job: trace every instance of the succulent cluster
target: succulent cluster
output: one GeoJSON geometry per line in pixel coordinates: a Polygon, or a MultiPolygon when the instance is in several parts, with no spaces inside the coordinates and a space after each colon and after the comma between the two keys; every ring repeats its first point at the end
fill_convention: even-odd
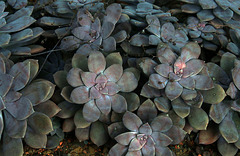
{"type": "Polygon", "coordinates": [[[98,146],[110,145],[109,156],[138,155],[156,156],[161,155],[175,155],[168,146],[179,144],[189,133],[197,133],[196,141],[200,144],[211,144],[216,142],[220,154],[224,156],[234,156],[240,148],[240,100],[240,63],[239,59],[240,49],[240,3],[236,0],[181,0],[177,1],[133,0],[120,0],[116,3],[109,4],[103,3],[98,0],[37,0],[34,6],[29,6],[27,0],[9,0],[0,2],[0,133],[0,155],[23,155],[23,141],[28,145],[34,148],[56,148],[65,133],[74,131],[76,137],[80,142],[90,140],[98,146]],[[30,56],[20,56],[16,55],[30,55],[44,50],[43,44],[54,45],[56,40],[57,45],[53,47],[47,47],[55,50],[30,56]],[[33,23],[39,27],[31,28],[33,23]],[[183,14],[188,16],[180,19],[183,14]],[[40,35],[43,40],[39,41],[40,35]]]}
{"type": "Polygon", "coordinates": [[[23,155],[23,148],[22,139],[30,146],[36,148],[47,148],[48,137],[47,136],[53,129],[51,118],[59,112],[60,108],[53,102],[49,100],[53,94],[55,85],[50,82],[45,80],[39,79],[32,81],[38,71],[38,64],[37,60],[30,59],[15,64],[7,58],[1,53],[0,59],[1,91],[0,97],[1,101],[1,138],[2,142],[1,147],[3,153],[0,155],[12,155],[12,151],[8,149],[14,148],[15,155],[23,155]]]}

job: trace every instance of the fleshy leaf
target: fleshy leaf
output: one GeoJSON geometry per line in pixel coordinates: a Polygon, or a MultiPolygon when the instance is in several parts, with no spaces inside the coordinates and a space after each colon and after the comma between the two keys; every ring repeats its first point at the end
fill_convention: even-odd
{"type": "Polygon", "coordinates": [[[152,129],[150,125],[149,126],[148,122],[144,124],[139,128],[139,133],[147,135],[151,135],[152,133],[152,129]]]}
{"type": "Polygon", "coordinates": [[[66,79],[67,75],[67,72],[65,71],[58,71],[54,74],[53,75],[55,84],[61,89],[66,86],[68,85],[68,83],[66,79]]]}
{"type": "Polygon", "coordinates": [[[227,143],[223,137],[220,137],[218,140],[217,144],[218,150],[219,151],[221,155],[226,156],[232,156],[236,155],[236,154],[238,150],[238,148],[233,144],[231,144],[227,143]]]}
{"type": "Polygon", "coordinates": [[[107,67],[109,67],[114,64],[118,64],[122,65],[122,63],[123,61],[121,56],[120,53],[111,53],[106,57],[106,61],[107,67]]]}
{"type": "Polygon", "coordinates": [[[155,155],[155,147],[154,146],[155,142],[154,142],[153,138],[149,137],[147,140],[147,141],[144,146],[143,146],[141,150],[143,155],[155,155]]]}
{"type": "Polygon", "coordinates": [[[180,97],[172,101],[172,105],[173,109],[177,115],[181,117],[182,118],[183,118],[187,117],[190,113],[190,108],[191,110],[190,106],[188,106],[180,97]]]}
{"type": "Polygon", "coordinates": [[[147,122],[151,122],[157,115],[157,110],[153,102],[149,99],[145,101],[144,101],[140,106],[137,112],[137,114],[144,123],[147,122]]]}
{"type": "Polygon", "coordinates": [[[220,137],[219,128],[218,130],[218,125],[214,124],[215,123],[210,123],[207,128],[206,130],[203,130],[199,132],[199,144],[211,144],[215,142],[220,137]]]}
{"type": "Polygon", "coordinates": [[[80,142],[87,140],[89,140],[89,137],[90,127],[85,127],[87,128],[76,128],[75,131],[75,135],[79,141],[80,142]]]}
{"type": "Polygon", "coordinates": [[[33,130],[34,131],[37,133],[43,134],[47,134],[51,132],[52,130],[53,132],[53,127],[51,119],[46,115],[42,113],[38,112],[36,112],[32,114],[28,119],[28,124],[33,130]]]}
{"type": "Polygon", "coordinates": [[[23,120],[27,118],[34,112],[33,107],[31,102],[28,98],[24,97],[22,97],[18,100],[13,102],[7,103],[5,103],[6,109],[12,116],[18,120],[23,120]]]}
{"type": "Polygon", "coordinates": [[[173,140],[171,143],[171,144],[176,145],[174,144],[179,144],[182,140],[183,142],[184,137],[186,136],[186,132],[181,128],[177,126],[173,125],[168,131],[163,134],[165,134],[173,140]]]}
{"type": "Polygon", "coordinates": [[[74,122],[76,126],[76,128],[85,128],[89,126],[90,126],[91,123],[86,121],[83,116],[82,109],[80,109],[75,113],[74,118],[74,122]]]}
{"type": "Polygon", "coordinates": [[[122,92],[130,92],[134,90],[134,88],[135,90],[138,84],[138,81],[135,76],[132,72],[124,72],[122,76],[118,82],[117,83],[120,87],[122,92]]]}
{"type": "Polygon", "coordinates": [[[110,155],[108,156],[120,156],[124,154],[126,151],[127,153],[128,147],[117,143],[117,144],[114,145],[110,150],[108,154],[110,155]]]}
{"type": "Polygon", "coordinates": [[[236,68],[236,66],[232,71],[232,75],[233,81],[236,87],[240,90],[240,75],[239,77],[240,73],[239,75],[240,69],[240,68],[236,68]]]}
{"type": "Polygon", "coordinates": [[[89,88],[85,86],[81,86],[76,88],[71,92],[70,100],[74,102],[74,103],[81,104],[88,102],[90,100],[89,97],[89,88]]]}
{"type": "MultiPolygon", "coordinates": [[[[74,130],[75,129],[77,129],[75,126],[73,119],[74,118],[67,118],[69,119],[65,119],[63,122],[62,127],[62,132],[70,132],[74,130]]],[[[76,133],[75,135],[77,136],[76,133]]]]}
{"type": "Polygon", "coordinates": [[[167,131],[172,127],[173,123],[170,117],[166,116],[159,116],[155,118],[154,119],[151,123],[151,125],[153,132],[163,132],[167,131]]]}
{"type": "Polygon", "coordinates": [[[172,143],[173,140],[165,134],[160,132],[153,132],[153,134],[151,135],[153,138],[156,144],[156,146],[165,146],[165,147],[172,143]]]}
{"type": "Polygon", "coordinates": [[[104,75],[108,78],[108,81],[117,82],[121,77],[123,73],[123,69],[121,64],[113,64],[104,71],[104,75]]]}
{"type": "Polygon", "coordinates": [[[23,16],[13,21],[8,23],[2,27],[0,29],[1,33],[7,33],[14,32],[22,30],[27,27],[29,26],[36,21],[35,19],[29,16],[23,16]]]}
{"type": "Polygon", "coordinates": [[[6,74],[0,73],[1,80],[0,81],[0,96],[5,97],[3,96],[7,96],[6,95],[10,89],[12,85],[14,78],[14,77],[8,74],[6,74]]]}
{"type": "Polygon", "coordinates": [[[204,63],[202,60],[196,59],[192,59],[187,62],[186,63],[186,68],[183,69],[183,78],[187,78],[187,77],[196,75],[203,69],[204,63]]]}
{"type": "Polygon", "coordinates": [[[155,35],[159,38],[160,38],[160,22],[158,18],[156,16],[152,15],[147,15],[146,18],[146,20],[149,25],[147,28],[148,31],[155,35]]]}
{"type": "Polygon", "coordinates": [[[13,83],[11,88],[15,91],[18,91],[25,87],[28,82],[30,78],[30,62],[26,62],[28,61],[24,62],[15,64],[11,69],[10,68],[9,74],[14,77],[13,83]]]}
{"type": "Polygon", "coordinates": [[[22,95],[29,99],[31,102],[33,106],[40,104],[38,103],[44,102],[51,98],[51,97],[53,94],[55,87],[55,85],[54,85],[48,81],[44,80],[36,80],[22,90],[21,91],[22,95]]]}
{"type": "Polygon", "coordinates": [[[129,144],[133,138],[136,138],[136,132],[126,132],[124,133],[123,133],[115,137],[115,139],[119,144],[124,145],[129,145],[129,144]]]}
{"type": "Polygon", "coordinates": [[[135,139],[132,139],[129,146],[128,151],[133,152],[131,151],[136,151],[140,150],[143,146],[144,145],[141,145],[139,140],[137,138],[133,138],[135,139]]]}
{"type": "Polygon", "coordinates": [[[214,122],[218,124],[221,122],[228,113],[230,109],[231,103],[229,101],[225,101],[225,100],[217,104],[211,106],[209,113],[209,115],[214,122]]]}
{"type": "Polygon", "coordinates": [[[208,90],[214,88],[214,85],[212,80],[209,76],[203,75],[196,75],[192,77],[195,79],[195,88],[199,90],[208,90]]]}
{"type": "Polygon", "coordinates": [[[208,90],[204,91],[200,91],[203,96],[204,102],[211,104],[215,104],[219,103],[224,99],[226,95],[224,90],[220,85],[216,84],[215,84],[213,89],[208,90]]]}
{"type": "MultiPolygon", "coordinates": [[[[128,128],[125,128],[124,124],[121,122],[116,122],[112,123],[112,124],[108,126],[108,133],[113,140],[116,136],[117,136],[129,130],[126,129],[128,128]]],[[[111,121],[113,121],[112,119],[111,121]]]]}
{"type": "Polygon", "coordinates": [[[96,101],[96,105],[101,112],[102,113],[106,115],[108,115],[110,113],[111,109],[111,96],[105,95],[101,95],[103,96],[99,96],[101,97],[95,100],[96,101]]]}
{"type": "Polygon", "coordinates": [[[80,80],[82,80],[86,87],[90,88],[91,87],[94,85],[95,85],[95,80],[97,75],[95,73],[89,72],[82,72],[81,75],[81,79],[79,77],[79,81],[80,80]]]}
{"type": "Polygon", "coordinates": [[[198,108],[192,107],[190,113],[188,117],[189,124],[194,128],[198,130],[206,130],[207,128],[207,127],[209,120],[207,113],[201,108],[198,108]]]}
{"type": "Polygon", "coordinates": [[[168,78],[170,72],[173,72],[173,68],[167,64],[160,64],[155,67],[154,68],[157,73],[166,78],[168,78]]]}
{"type": "Polygon", "coordinates": [[[97,74],[99,74],[99,73],[104,71],[106,66],[106,61],[104,55],[100,52],[92,52],[89,56],[88,61],[88,65],[89,71],[93,72],[97,74]]]}
{"type": "Polygon", "coordinates": [[[50,118],[54,116],[61,110],[53,101],[49,100],[47,101],[42,103],[34,107],[34,109],[35,111],[43,113],[50,117],[50,118]]]}
{"type": "Polygon", "coordinates": [[[117,113],[124,113],[127,109],[127,102],[125,98],[121,95],[120,94],[116,94],[112,96],[109,96],[111,100],[112,109],[117,113]]]}
{"type": "Polygon", "coordinates": [[[181,58],[182,58],[184,62],[186,62],[191,59],[196,58],[196,59],[200,56],[201,52],[201,48],[200,47],[197,43],[193,42],[190,42],[188,43],[182,48],[181,53],[181,58]]]}
{"type": "Polygon", "coordinates": [[[62,110],[56,115],[59,117],[64,119],[72,117],[80,107],[80,105],[74,104],[72,104],[66,101],[64,101],[60,103],[59,102],[58,107],[62,110]]]}
{"type": "Polygon", "coordinates": [[[93,123],[92,123],[90,131],[90,138],[92,142],[98,146],[102,146],[103,145],[107,142],[109,138],[106,128],[104,124],[100,122],[95,122],[93,123]]]}
{"type": "Polygon", "coordinates": [[[156,155],[164,155],[169,156],[173,156],[176,154],[172,154],[174,153],[167,147],[156,146],[155,149],[156,155]]]}
{"type": "MultiPolygon", "coordinates": [[[[67,74],[65,78],[68,83],[69,84],[73,87],[77,87],[83,85],[83,83],[80,76],[82,71],[81,69],[77,68],[72,68],[67,74]]],[[[66,83],[63,83],[66,85],[61,85],[64,86],[62,87],[67,86],[66,83]]],[[[62,81],[64,82],[64,80],[62,81]]]]}
{"type": "Polygon", "coordinates": [[[17,138],[17,139],[9,137],[6,133],[5,131],[3,134],[2,141],[5,143],[3,144],[2,145],[2,150],[3,156],[13,155],[13,154],[18,156],[23,155],[24,152],[23,147],[22,139],[21,138],[17,138]]]}
{"type": "Polygon", "coordinates": [[[149,78],[149,82],[148,85],[156,89],[161,89],[165,88],[168,82],[168,79],[163,77],[164,76],[162,76],[158,74],[154,73],[155,74],[151,74],[149,78]]]}
{"type": "Polygon", "coordinates": [[[195,81],[192,77],[188,77],[186,78],[182,78],[179,82],[182,86],[188,89],[194,89],[195,87],[195,81]]]}
{"type": "Polygon", "coordinates": [[[1,74],[5,74],[6,72],[6,68],[4,60],[1,56],[0,58],[0,72],[1,74]]]}
{"type": "Polygon", "coordinates": [[[174,81],[175,82],[168,82],[165,89],[165,93],[168,98],[172,101],[177,98],[182,94],[183,88],[178,82],[174,81]]]}
{"type": "Polygon", "coordinates": [[[161,95],[160,90],[152,87],[148,85],[148,82],[147,82],[143,85],[140,95],[147,98],[159,97],[161,95]]]}
{"type": "Polygon", "coordinates": [[[100,117],[101,113],[99,109],[98,107],[97,109],[97,107],[94,100],[92,100],[88,102],[84,105],[83,110],[83,115],[84,119],[88,122],[93,122],[97,121],[100,117]]]}
{"type": "Polygon", "coordinates": [[[28,126],[27,129],[26,134],[24,140],[26,143],[28,145],[33,148],[46,148],[47,141],[47,137],[46,134],[37,133],[32,129],[28,126]]]}
{"type": "Polygon", "coordinates": [[[170,102],[168,99],[169,98],[163,97],[157,97],[159,98],[155,98],[154,101],[155,105],[158,110],[163,112],[166,113],[170,110],[171,107],[170,102]]]}
{"type": "Polygon", "coordinates": [[[136,115],[135,114],[128,111],[124,114],[124,115],[122,119],[123,121],[123,125],[124,123],[125,127],[132,131],[137,132],[138,132],[139,127],[142,125],[142,122],[140,118],[136,115]]]}
{"type": "Polygon", "coordinates": [[[118,93],[121,95],[126,99],[127,105],[127,110],[132,112],[136,110],[136,108],[137,110],[140,104],[140,100],[139,96],[135,93],[118,93]]]}
{"type": "Polygon", "coordinates": [[[27,126],[27,120],[16,120],[11,114],[6,111],[4,111],[4,119],[5,123],[4,127],[7,134],[9,136],[13,138],[24,138],[26,132],[27,126]]]}
{"type": "Polygon", "coordinates": [[[221,122],[219,126],[219,130],[222,135],[223,138],[229,143],[233,143],[237,141],[238,141],[239,136],[238,131],[234,122],[232,118],[233,115],[232,112],[229,112],[225,117],[222,122],[221,122]]]}

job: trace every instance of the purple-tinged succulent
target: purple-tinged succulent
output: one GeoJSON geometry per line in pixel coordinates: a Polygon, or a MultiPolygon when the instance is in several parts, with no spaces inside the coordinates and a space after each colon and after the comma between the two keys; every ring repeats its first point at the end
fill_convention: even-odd
{"type": "MultiPolygon", "coordinates": [[[[0,53],[2,53],[6,56],[9,56],[11,53],[15,55],[31,55],[31,53],[42,52],[45,48],[39,45],[30,45],[37,41],[36,38],[37,38],[43,33],[43,29],[39,27],[31,28],[28,27],[36,21],[31,15],[33,11],[34,7],[30,6],[24,7],[12,14],[8,14],[8,12],[4,12],[6,6],[4,2],[5,1],[0,1],[0,14],[1,14],[0,18],[1,22],[0,29],[0,37],[1,39],[0,44],[1,50],[0,48],[0,53]]],[[[17,2],[15,1],[15,3],[19,3],[17,2]]]]}
{"type": "Polygon", "coordinates": [[[237,15],[237,18],[240,14],[239,8],[240,6],[240,2],[236,0],[208,0],[210,1],[204,0],[196,0],[192,1],[180,0],[181,1],[187,3],[187,4],[181,6],[182,13],[183,12],[193,14],[197,13],[196,14],[200,21],[211,21],[216,22],[214,21],[219,21],[224,24],[233,29],[235,29],[240,28],[239,24],[240,22],[236,17],[237,15]]]}
{"type": "Polygon", "coordinates": [[[201,52],[201,50],[198,44],[193,42],[190,42],[184,46],[181,50],[181,55],[178,57],[174,54],[172,50],[168,48],[163,48],[159,49],[158,54],[158,58],[161,63],[153,68],[157,73],[152,73],[149,77],[148,85],[156,89],[165,89],[165,95],[172,101],[181,96],[185,100],[191,100],[197,97],[197,90],[208,90],[214,88],[212,79],[208,76],[200,73],[205,65],[204,61],[198,59],[201,52]]]}
{"type": "Polygon", "coordinates": [[[240,102],[239,99],[237,100],[224,100],[221,102],[217,104],[212,105],[209,112],[209,115],[213,122],[209,124],[206,130],[202,131],[199,132],[199,143],[202,144],[211,144],[217,141],[217,143],[218,151],[224,156],[234,156],[240,148],[239,144],[240,140],[240,131],[239,127],[240,123],[239,113],[240,111],[239,106],[240,102]]]}
{"type": "Polygon", "coordinates": [[[36,80],[32,81],[36,75],[38,71],[39,66],[37,60],[30,59],[15,64],[7,58],[2,54],[0,54],[0,75],[1,79],[0,84],[0,120],[1,150],[1,155],[12,155],[12,149],[14,149],[15,155],[23,155],[23,146],[22,139],[30,146],[34,148],[46,148],[48,139],[47,140],[47,136],[53,129],[51,118],[55,115],[60,111],[59,107],[53,102],[49,100],[53,94],[55,86],[51,82],[41,79],[36,80]]]}
{"type": "Polygon", "coordinates": [[[127,104],[126,99],[121,95],[117,93],[122,92],[130,92],[134,90],[138,85],[138,81],[132,71],[123,70],[122,65],[122,61],[121,57],[118,53],[114,53],[105,58],[103,54],[99,51],[95,51],[90,53],[89,57],[79,54],[75,54],[72,60],[72,65],[74,66],[67,74],[64,72],[57,72],[54,77],[56,82],[58,86],[62,86],[62,96],[68,101],[72,103],[79,104],[84,104],[83,109],[83,115],[86,121],[90,122],[94,122],[99,119],[101,114],[108,115],[111,111],[111,109],[118,113],[124,113],[127,109],[127,104]],[[66,84],[62,85],[61,78],[66,78],[67,82],[70,86],[65,86],[66,84]],[[85,60],[79,64],[78,60],[85,60]]]}
{"type": "Polygon", "coordinates": [[[76,53],[72,59],[72,68],[69,69],[69,72],[64,71],[60,71],[54,74],[54,79],[58,87],[62,89],[61,95],[67,101],[61,101],[58,105],[61,109],[57,116],[64,119],[63,126],[63,132],[69,132],[75,129],[75,134],[79,141],[84,141],[89,139],[98,146],[100,146],[106,143],[109,137],[106,130],[106,124],[109,124],[109,120],[111,112],[124,113],[126,110],[133,111],[137,109],[139,105],[139,98],[136,93],[131,93],[137,86],[139,77],[136,69],[130,68],[123,70],[122,65],[122,59],[120,53],[111,53],[105,58],[102,53],[97,51],[90,53],[89,57],[76,53]],[[79,60],[83,60],[80,63],[79,60]]]}
{"type": "Polygon", "coordinates": [[[26,6],[27,6],[28,2],[28,0],[7,0],[8,4],[10,5],[15,9],[20,9],[26,6]]]}
{"type": "Polygon", "coordinates": [[[213,38],[214,36],[210,33],[215,33],[216,31],[216,29],[211,25],[207,23],[209,22],[200,22],[200,20],[198,18],[194,17],[188,17],[187,22],[187,28],[191,30],[188,32],[190,37],[193,39],[199,38],[199,37],[206,40],[210,41],[214,39],[213,38]]]}
{"type": "Polygon", "coordinates": [[[115,139],[118,142],[110,149],[109,154],[110,156],[131,155],[137,155],[135,156],[146,155],[152,156],[159,155],[174,155],[172,152],[167,146],[171,144],[176,144],[180,143],[186,134],[187,133],[180,128],[174,125],[170,117],[166,115],[161,115],[157,116],[157,110],[151,100],[146,100],[140,107],[138,111],[137,115],[131,112],[127,112],[123,115],[122,120],[123,125],[130,131],[128,132],[123,132],[116,136],[115,139]]]}
{"type": "MultiPolygon", "coordinates": [[[[63,39],[60,47],[63,49],[69,50],[73,50],[78,49],[77,51],[78,53],[87,54],[94,49],[97,50],[103,48],[103,51],[107,52],[111,52],[116,50],[116,43],[120,43],[121,42],[127,38],[127,33],[124,29],[123,27],[123,30],[117,30],[117,26],[116,25],[120,18],[122,10],[121,5],[116,3],[110,5],[106,8],[105,15],[102,20],[100,17],[97,17],[95,19],[87,9],[80,9],[77,14],[77,26],[70,32],[74,35],[72,36],[68,36],[63,39]]],[[[121,25],[121,23],[117,25],[121,25]]]]}

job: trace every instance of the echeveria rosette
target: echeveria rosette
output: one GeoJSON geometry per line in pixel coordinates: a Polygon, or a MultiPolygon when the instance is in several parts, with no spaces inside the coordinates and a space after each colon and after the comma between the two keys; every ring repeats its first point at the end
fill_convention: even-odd
{"type": "MultiPolygon", "coordinates": [[[[166,147],[172,143],[176,144],[175,143],[179,141],[173,141],[169,135],[178,132],[180,138],[183,139],[186,133],[182,130],[178,131],[180,129],[173,125],[172,120],[168,116],[164,115],[155,116],[151,122],[144,122],[135,114],[131,112],[126,112],[123,116],[122,120],[125,127],[131,131],[122,133],[115,137],[115,140],[118,142],[110,149],[109,154],[110,156],[131,155],[147,155],[151,156],[160,155],[174,155],[170,149],[166,147]]],[[[144,115],[139,114],[143,117],[144,115]]],[[[153,113],[152,116],[156,113],[153,113]]]]}
{"type": "Polygon", "coordinates": [[[150,75],[148,85],[154,88],[159,89],[165,89],[165,93],[168,98],[172,101],[181,96],[185,100],[191,100],[197,96],[197,90],[208,90],[214,87],[212,79],[208,76],[199,74],[204,67],[204,61],[198,59],[201,52],[200,48],[198,44],[193,42],[190,42],[184,46],[181,50],[181,55],[178,57],[174,54],[172,50],[170,49],[163,48],[158,56],[158,58],[161,63],[153,68],[157,72],[150,75]],[[189,94],[194,96],[189,97],[189,94]],[[186,92],[186,96],[184,96],[185,94],[186,92]]]}
{"type": "Polygon", "coordinates": [[[52,117],[60,111],[59,107],[54,103],[49,100],[53,94],[55,86],[51,82],[44,80],[40,79],[32,81],[37,73],[38,69],[38,64],[36,60],[29,59],[15,64],[1,54],[0,57],[0,66],[1,84],[0,88],[1,122],[1,131],[2,141],[1,148],[4,155],[13,155],[12,151],[10,149],[14,148],[14,155],[22,155],[23,153],[23,149],[22,138],[30,146],[34,148],[46,148],[47,142],[47,135],[53,130],[52,123],[50,118],[52,117]]]}
{"type": "Polygon", "coordinates": [[[195,17],[191,16],[192,17],[188,17],[187,22],[187,27],[190,31],[188,32],[190,37],[195,40],[200,38],[200,40],[197,40],[199,44],[200,43],[202,42],[202,39],[204,39],[208,41],[214,40],[213,39],[214,37],[212,33],[215,33],[216,31],[216,29],[210,24],[207,23],[209,22],[200,22],[200,20],[195,17]]]}
{"type": "Polygon", "coordinates": [[[239,8],[240,6],[240,2],[236,0],[195,0],[191,1],[187,0],[178,0],[180,1],[188,3],[181,6],[182,13],[183,12],[191,14],[196,14],[200,21],[210,21],[219,23],[223,23],[228,26],[232,28],[232,29],[239,28],[239,20],[235,17],[238,17],[240,14],[239,8]]]}
{"type": "MultiPolygon", "coordinates": [[[[77,67],[72,68],[67,74],[66,79],[68,84],[70,84],[73,89],[68,91],[69,95],[69,98],[65,98],[68,101],[77,104],[83,104],[83,115],[87,122],[93,122],[97,121],[102,113],[108,115],[111,111],[111,109],[118,113],[124,113],[127,109],[127,104],[126,99],[121,95],[117,93],[122,92],[130,92],[134,90],[138,86],[138,81],[135,76],[131,71],[124,71],[122,67],[122,63],[114,62],[114,60],[110,57],[105,58],[103,54],[99,51],[95,51],[90,53],[89,57],[84,56],[79,54],[75,54],[72,61],[77,62],[75,58],[80,55],[83,59],[84,57],[87,64],[82,64],[81,69],[77,67]],[[108,66],[106,69],[106,65],[108,66]]],[[[62,96],[67,97],[63,95],[69,86],[65,86],[62,90],[62,96]]],[[[117,62],[120,58],[121,61],[121,56],[117,54],[117,62]]],[[[55,82],[59,79],[55,76],[55,82]]]]}
{"type": "MultiPolygon", "coordinates": [[[[63,39],[61,43],[60,47],[66,50],[73,50],[78,49],[77,52],[80,53],[85,54],[89,54],[93,49],[98,50],[102,47],[104,52],[112,52],[116,50],[116,43],[120,43],[121,42],[127,38],[127,32],[123,29],[115,30],[115,27],[120,18],[122,11],[121,5],[116,3],[109,5],[106,9],[105,13],[106,15],[102,18],[98,17],[94,18],[88,10],[89,9],[79,9],[78,13],[77,14],[77,26],[75,26],[71,32],[74,36],[68,36],[63,39]]],[[[120,26],[122,25],[118,23],[120,26]]]]}

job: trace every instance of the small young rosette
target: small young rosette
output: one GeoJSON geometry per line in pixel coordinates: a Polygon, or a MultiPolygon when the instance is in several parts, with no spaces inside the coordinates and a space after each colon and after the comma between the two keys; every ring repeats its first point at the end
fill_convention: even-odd
{"type": "MultiPolygon", "coordinates": [[[[206,74],[201,74],[201,72],[204,68],[205,64],[204,61],[198,59],[201,52],[201,50],[198,44],[194,42],[190,42],[184,46],[181,50],[181,54],[179,57],[169,48],[160,48],[158,51],[158,59],[162,63],[154,67],[155,73],[150,74],[148,85],[156,89],[165,89],[165,93],[168,98],[172,101],[181,96],[185,100],[190,100],[194,99],[197,95],[197,90],[208,90],[214,87],[212,79],[206,74]]],[[[145,89],[144,85],[143,90],[145,89]]]]}
{"type": "MultiPolygon", "coordinates": [[[[179,138],[183,139],[186,133],[178,128],[178,127],[173,125],[171,118],[166,115],[155,116],[152,121],[144,123],[137,115],[131,112],[126,112],[123,116],[122,120],[124,125],[131,132],[126,132],[122,133],[115,137],[115,140],[118,142],[109,150],[109,156],[120,156],[125,155],[127,156],[132,155],[137,156],[146,155],[148,156],[163,155],[173,156],[174,154],[167,146],[173,143],[175,144],[178,139],[175,138],[179,138]],[[179,135],[174,135],[177,133],[179,135]],[[176,139],[175,141],[172,139],[176,139]],[[175,136],[172,138],[170,137],[175,136]]],[[[142,114],[142,115],[138,113],[140,116],[146,116],[142,114]]]]}
{"type": "MultiPolygon", "coordinates": [[[[111,111],[111,109],[118,113],[124,113],[127,109],[127,104],[126,99],[121,95],[117,93],[122,92],[130,92],[134,90],[138,86],[138,81],[133,72],[123,70],[122,63],[122,59],[119,53],[113,53],[108,55],[106,59],[102,53],[98,51],[92,51],[88,57],[80,54],[79,53],[75,54],[72,60],[73,67],[66,75],[66,83],[70,85],[62,88],[62,95],[66,101],[77,104],[84,104],[83,109],[83,116],[87,122],[93,122],[97,121],[100,117],[101,113],[108,115],[111,111]]],[[[60,85],[64,83],[60,79],[61,72],[59,72],[54,75],[55,82],[60,85]]]]}

